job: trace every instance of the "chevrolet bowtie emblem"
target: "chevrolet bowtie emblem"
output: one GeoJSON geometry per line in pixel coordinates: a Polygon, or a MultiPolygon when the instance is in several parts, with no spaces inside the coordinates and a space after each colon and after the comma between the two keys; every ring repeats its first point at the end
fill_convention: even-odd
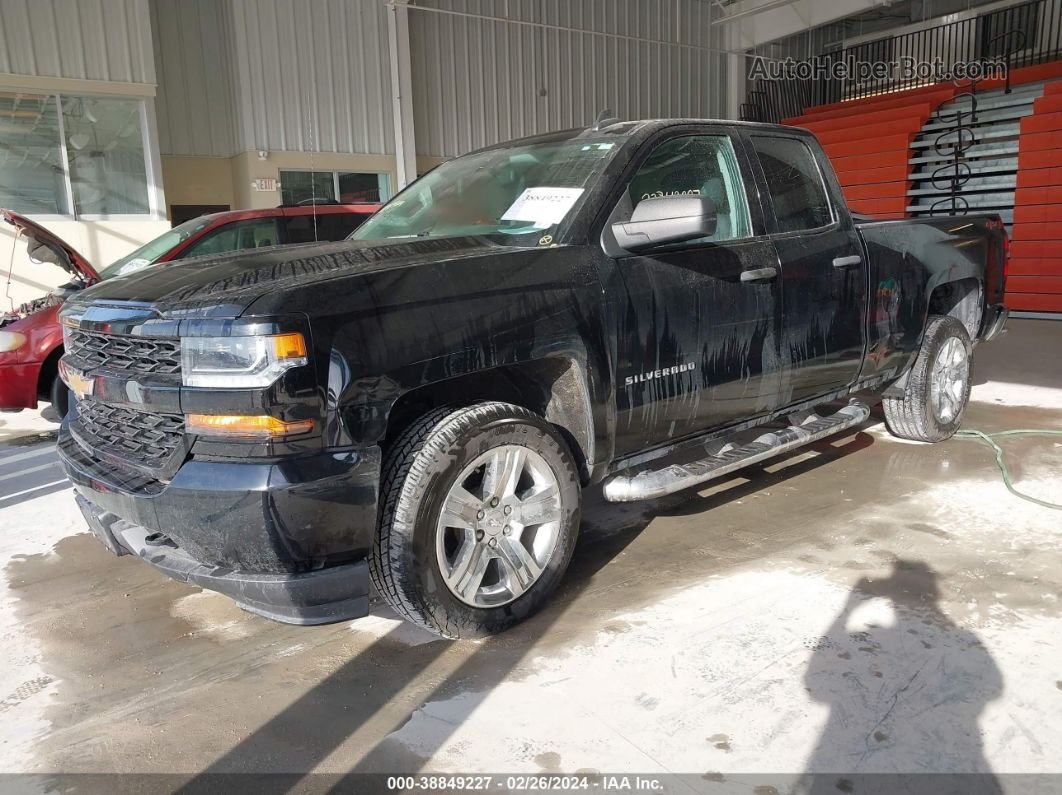
{"type": "Polygon", "coordinates": [[[93,394],[95,381],[93,377],[89,376],[82,372],[61,362],[60,372],[63,380],[79,400],[93,394]]]}

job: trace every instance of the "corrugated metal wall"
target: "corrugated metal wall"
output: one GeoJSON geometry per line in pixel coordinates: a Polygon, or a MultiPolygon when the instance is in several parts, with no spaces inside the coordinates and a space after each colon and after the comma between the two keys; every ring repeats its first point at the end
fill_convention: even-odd
{"type": "Polygon", "coordinates": [[[237,137],[236,107],[231,58],[232,22],[228,3],[215,0],[151,0],[151,22],[159,86],[156,105],[161,153],[165,155],[193,155],[230,156],[242,150],[237,137]]]}
{"type": "MultiPolygon", "coordinates": [[[[388,154],[394,152],[386,0],[0,0],[0,72],[154,84],[158,70],[158,117],[161,150],[163,154],[224,156],[253,149],[388,154]]],[[[450,156],[515,136],[590,123],[607,106],[624,118],[663,116],[721,116],[724,112],[721,56],[711,52],[710,0],[418,0],[418,4],[494,20],[410,9],[417,150],[421,155],[450,156]]]]}
{"type": "Polygon", "coordinates": [[[152,47],[148,0],[0,0],[0,72],[24,75],[152,84],[156,83],[152,47]]]}
{"type": "Polygon", "coordinates": [[[231,0],[239,108],[239,136],[243,149],[314,151],[354,153],[392,153],[394,149],[387,42],[386,10],[382,0],[231,0]]]}
{"type": "Polygon", "coordinates": [[[601,109],[610,108],[624,119],[672,116],[717,117],[725,114],[721,56],[708,50],[714,46],[710,23],[711,6],[707,0],[419,0],[418,5],[472,15],[506,19],[497,21],[410,8],[410,26],[417,147],[418,154],[450,157],[490,143],[526,134],[589,124],[601,109]]]}

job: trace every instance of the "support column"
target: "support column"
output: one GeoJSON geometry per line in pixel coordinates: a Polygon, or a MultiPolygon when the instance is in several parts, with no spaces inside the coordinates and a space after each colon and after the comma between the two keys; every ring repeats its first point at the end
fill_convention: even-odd
{"type": "Polygon", "coordinates": [[[412,94],[412,86],[408,15],[408,0],[389,0],[388,5],[388,32],[396,163],[397,179],[396,192],[414,180],[417,174],[412,94]]]}

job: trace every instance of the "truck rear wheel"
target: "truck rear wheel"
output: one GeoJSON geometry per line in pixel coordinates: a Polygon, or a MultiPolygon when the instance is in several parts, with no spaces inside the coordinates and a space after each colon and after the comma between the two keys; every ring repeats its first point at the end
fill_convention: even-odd
{"type": "Polygon", "coordinates": [[[412,424],[393,442],[383,467],[378,530],[370,567],[373,583],[385,600],[403,617],[447,638],[475,638],[499,632],[537,612],[556,588],[569,563],[578,532],[580,505],[580,485],[576,465],[565,441],[548,423],[530,411],[510,404],[491,402],[458,409],[435,409],[412,424]]]}
{"type": "Polygon", "coordinates": [[[961,322],[951,316],[930,316],[921,349],[909,375],[904,396],[900,398],[884,398],[883,405],[887,428],[895,437],[927,442],[938,442],[951,437],[960,427],[971,389],[971,359],[972,347],[968,332],[961,322]]]}

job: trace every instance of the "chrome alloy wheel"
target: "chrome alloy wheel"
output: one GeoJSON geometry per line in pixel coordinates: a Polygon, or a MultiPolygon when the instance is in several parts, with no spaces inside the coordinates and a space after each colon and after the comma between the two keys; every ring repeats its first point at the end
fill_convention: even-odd
{"type": "Polygon", "coordinates": [[[932,366],[930,381],[930,402],[938,421],[945,425],[952,422],[962,409],[969,375],[969,363],[966,349],[961,340],[951,336],[941,347],[932,366]]]}
{"type": "Polygon", "coordinates": [[[516,445],[503,445],[482,454],[464,468],[445,497],[436,531],[436,546],[439,566],[448,587],[457,598],[474,607],[497,607],[513,601],[533,586],[552,557],[559,539],[562,516],[561,495],[557,476],[543,457],[533,450],[516,445]]]}

